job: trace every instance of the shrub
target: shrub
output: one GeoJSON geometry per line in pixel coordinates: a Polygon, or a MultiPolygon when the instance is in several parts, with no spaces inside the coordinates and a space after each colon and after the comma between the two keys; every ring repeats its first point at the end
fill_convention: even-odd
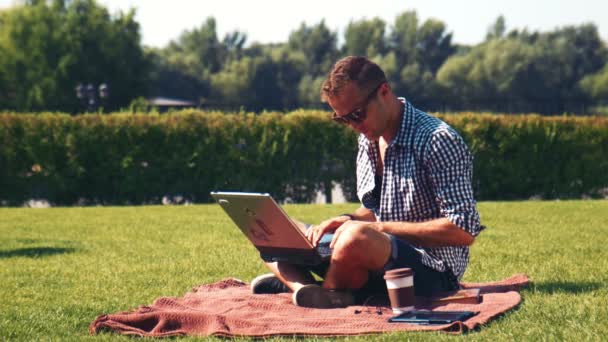
{"type": "MultiPolygon", "coordinates": [[[[269,192],[279,199],[305,202],[313,199],[317,191],[330,188],[333,181],[342,184],[349,199],[354,201],[356,138],[355,133],[328,120],[326,112],[298,110],[287,114],[267,113],[262,114],[205,112],[189,110],[164,115],[117,113],[110,115],[91,114],[71,117],[63,114],[0,114],[0,201],[16,206],[31,198],[44,198],[59,206],[80,203],[125,204],[158,203],[164,195],[180,195],[196,202],[210,202],[209,192],[213,190],[229,190],[269,192]]],[[[532,115],[498,115],[464,113],[438,115],[461,133],[475,155],[474,185],[478,200],[517,199],[538,195],[545,198],[572,197],[596,193],[608,184],[608,118],[594,117],[543,117],[532,115]]]]}

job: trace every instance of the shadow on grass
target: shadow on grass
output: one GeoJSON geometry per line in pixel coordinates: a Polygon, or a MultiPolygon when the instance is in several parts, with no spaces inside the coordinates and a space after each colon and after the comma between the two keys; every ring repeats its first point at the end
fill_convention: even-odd
{"type": "Polygon", "coordinates": [[[4,251],[0,251],[0,259],[16,257],[22,257],[37,258],[50,256],[59,254],[63,254],[75,252],[76,250],[75,248],[53,247],[31,247],[29,248],[22,248],[4,251]]]}
{"type": "Polygon", "coordinates": [[[531,290],[549,294],[560,293],[568,293],[577,294],[594,291],[603,287],[603,284],[598,282],[592,282],[584,281],[580,282],[558,281],[552,282],[545,282],[533,284],[531,287],[531,290]]]}

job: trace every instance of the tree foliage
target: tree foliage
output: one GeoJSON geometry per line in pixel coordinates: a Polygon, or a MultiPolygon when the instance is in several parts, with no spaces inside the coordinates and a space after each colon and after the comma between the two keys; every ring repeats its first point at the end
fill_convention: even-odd
{"type": "Polygon", "coordinates": [[[323,75],[327,73],[338,56],[337,41],[337,34],[333,32],[325,25],[324,20],[310,27],[303,22],[300,27],[289,35],[287,46],[290,51],[302,53],[305,57],[306,67],[307,72],[313,76],[323,75]]]}
{"type": "Polygon", "coordinates": [[[608,62],[602,70],[596,73],[587,76],[581,80],[581,86],[584,91],[588,94],[595,100],[602,101],[600,100],[608,101],[608,62]]]}
{"type": "Polygon", "coordinates": [[[377,62],[384,70],[395,93],[406,97],[419,107],[428,110],[479,110],[557,113],[581,110],[608,98],[608,51],[594,23],[563,27],[547,32],[508,30],[505,18],[500,16],[490,24],[484,42],[471,46],[453,44],[451,33],[442,21],[432,18],[421,21],[415,11],[400,12],[391,23],[377,18],[350,21],[341,38],[322,21],[311,25],[304,23],[290,33],[286,42],[269,44],[249,43],[247,35],[241,31],[230,32],[219,38],[216,19],[208,16],[199,26],[185,31],[163,48],[141,48],[138,23],[134,19],[135,11],[113,15],[94,0],[54,1],[29,0],[0,13],[0,109],[27,111],[48,110],[76,111],[84,109],[73,92],[77,83],[109,84],[111,96],[105,107],[125,107],[133,98],[158,96],[187,99],[208,108],[253,110],[289,110],[301,107],[320,107],[320,86],[334,62],[345,55],[365,55],[377,62]]]}
{"type": "Polygon", "coordinates": [[[486,109],[509,111],[534,111],[542,113],[561,113],[569,110],[573,104],[582,106],[591,104],[593,97],[598,95],[594,89],[595,79],[584,78],[599,71],[606,62],[608,55],[605,44],[601,40],[595,26],[590,23],[579,26],[572,26],[545,33],[512,31],[508,34],[489,35],[490,39],[464,54],[450,57],[442,66],[437,76],[437,80],[443,88],[448,90],[452,104],[457,108],[469,108],[474,103],[486,109]]]}
{"type": "Polygon", "coordinates": [[[500,15],[496,20],[488,29],[488,31],[486,35],[486,40],[498,39],[503,38],[506,32],[506,21],[503,15],[500,15]]]}
{"type": "Polygon", "coordinates": [[[106,8],[92,0],[56,1],[51,2],[43,1],[28,1],[24,5],[11,8],[0,13],[0,95],[0,108],[28,111],[35,110],[59,110],[72,112],[81,108],[74,90],[76,83],[109,84],[112,96],[105,105],[111,109],[128,104],[131,99],[146,92],[147,65],[140,42],[139,25],[134,18],[135,12],[121,13],[111,17],[106,8]]]}
{"type": "Polygon", "coordinates": [[[386,24],[381,18],[375,18],[370,20],[351,21],[346,28],[344,35],[345,39],[343,50],[345,55],[368,56],[371,58],[384,55],[387,51],[386,24]]]}

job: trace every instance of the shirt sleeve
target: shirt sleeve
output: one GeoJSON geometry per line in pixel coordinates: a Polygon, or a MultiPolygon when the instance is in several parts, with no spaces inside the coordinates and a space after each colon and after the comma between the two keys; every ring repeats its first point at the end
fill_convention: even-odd
{"type": "Polygon", "coordinates": [[[449,128],[441,128],[432,134],[424,154],[424,163],[429,172],[429,176],[441,214],[451,222],[469,233],[473,236],[477,236],[483,228],[480,224],[480,218],[476,206],[472,186],[473,157],[465,143],[458,133],[449,128]]]}

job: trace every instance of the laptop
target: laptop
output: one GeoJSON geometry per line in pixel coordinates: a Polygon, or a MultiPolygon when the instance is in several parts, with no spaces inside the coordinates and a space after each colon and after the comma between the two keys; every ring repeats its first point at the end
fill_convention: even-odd
{"type": "Polygon", "coordinates": [[[259,251],[262,259],[266,262],[283,262],[307,265],[316,265],[328,260],[331,255],[331,250],[329,246],[333,234],[325,234],[316,249],[304,234],[309,225],[302,223],[290,218],[268,193],[224,192],[210,192],[212,196],[237,226],[259,251]]]}

